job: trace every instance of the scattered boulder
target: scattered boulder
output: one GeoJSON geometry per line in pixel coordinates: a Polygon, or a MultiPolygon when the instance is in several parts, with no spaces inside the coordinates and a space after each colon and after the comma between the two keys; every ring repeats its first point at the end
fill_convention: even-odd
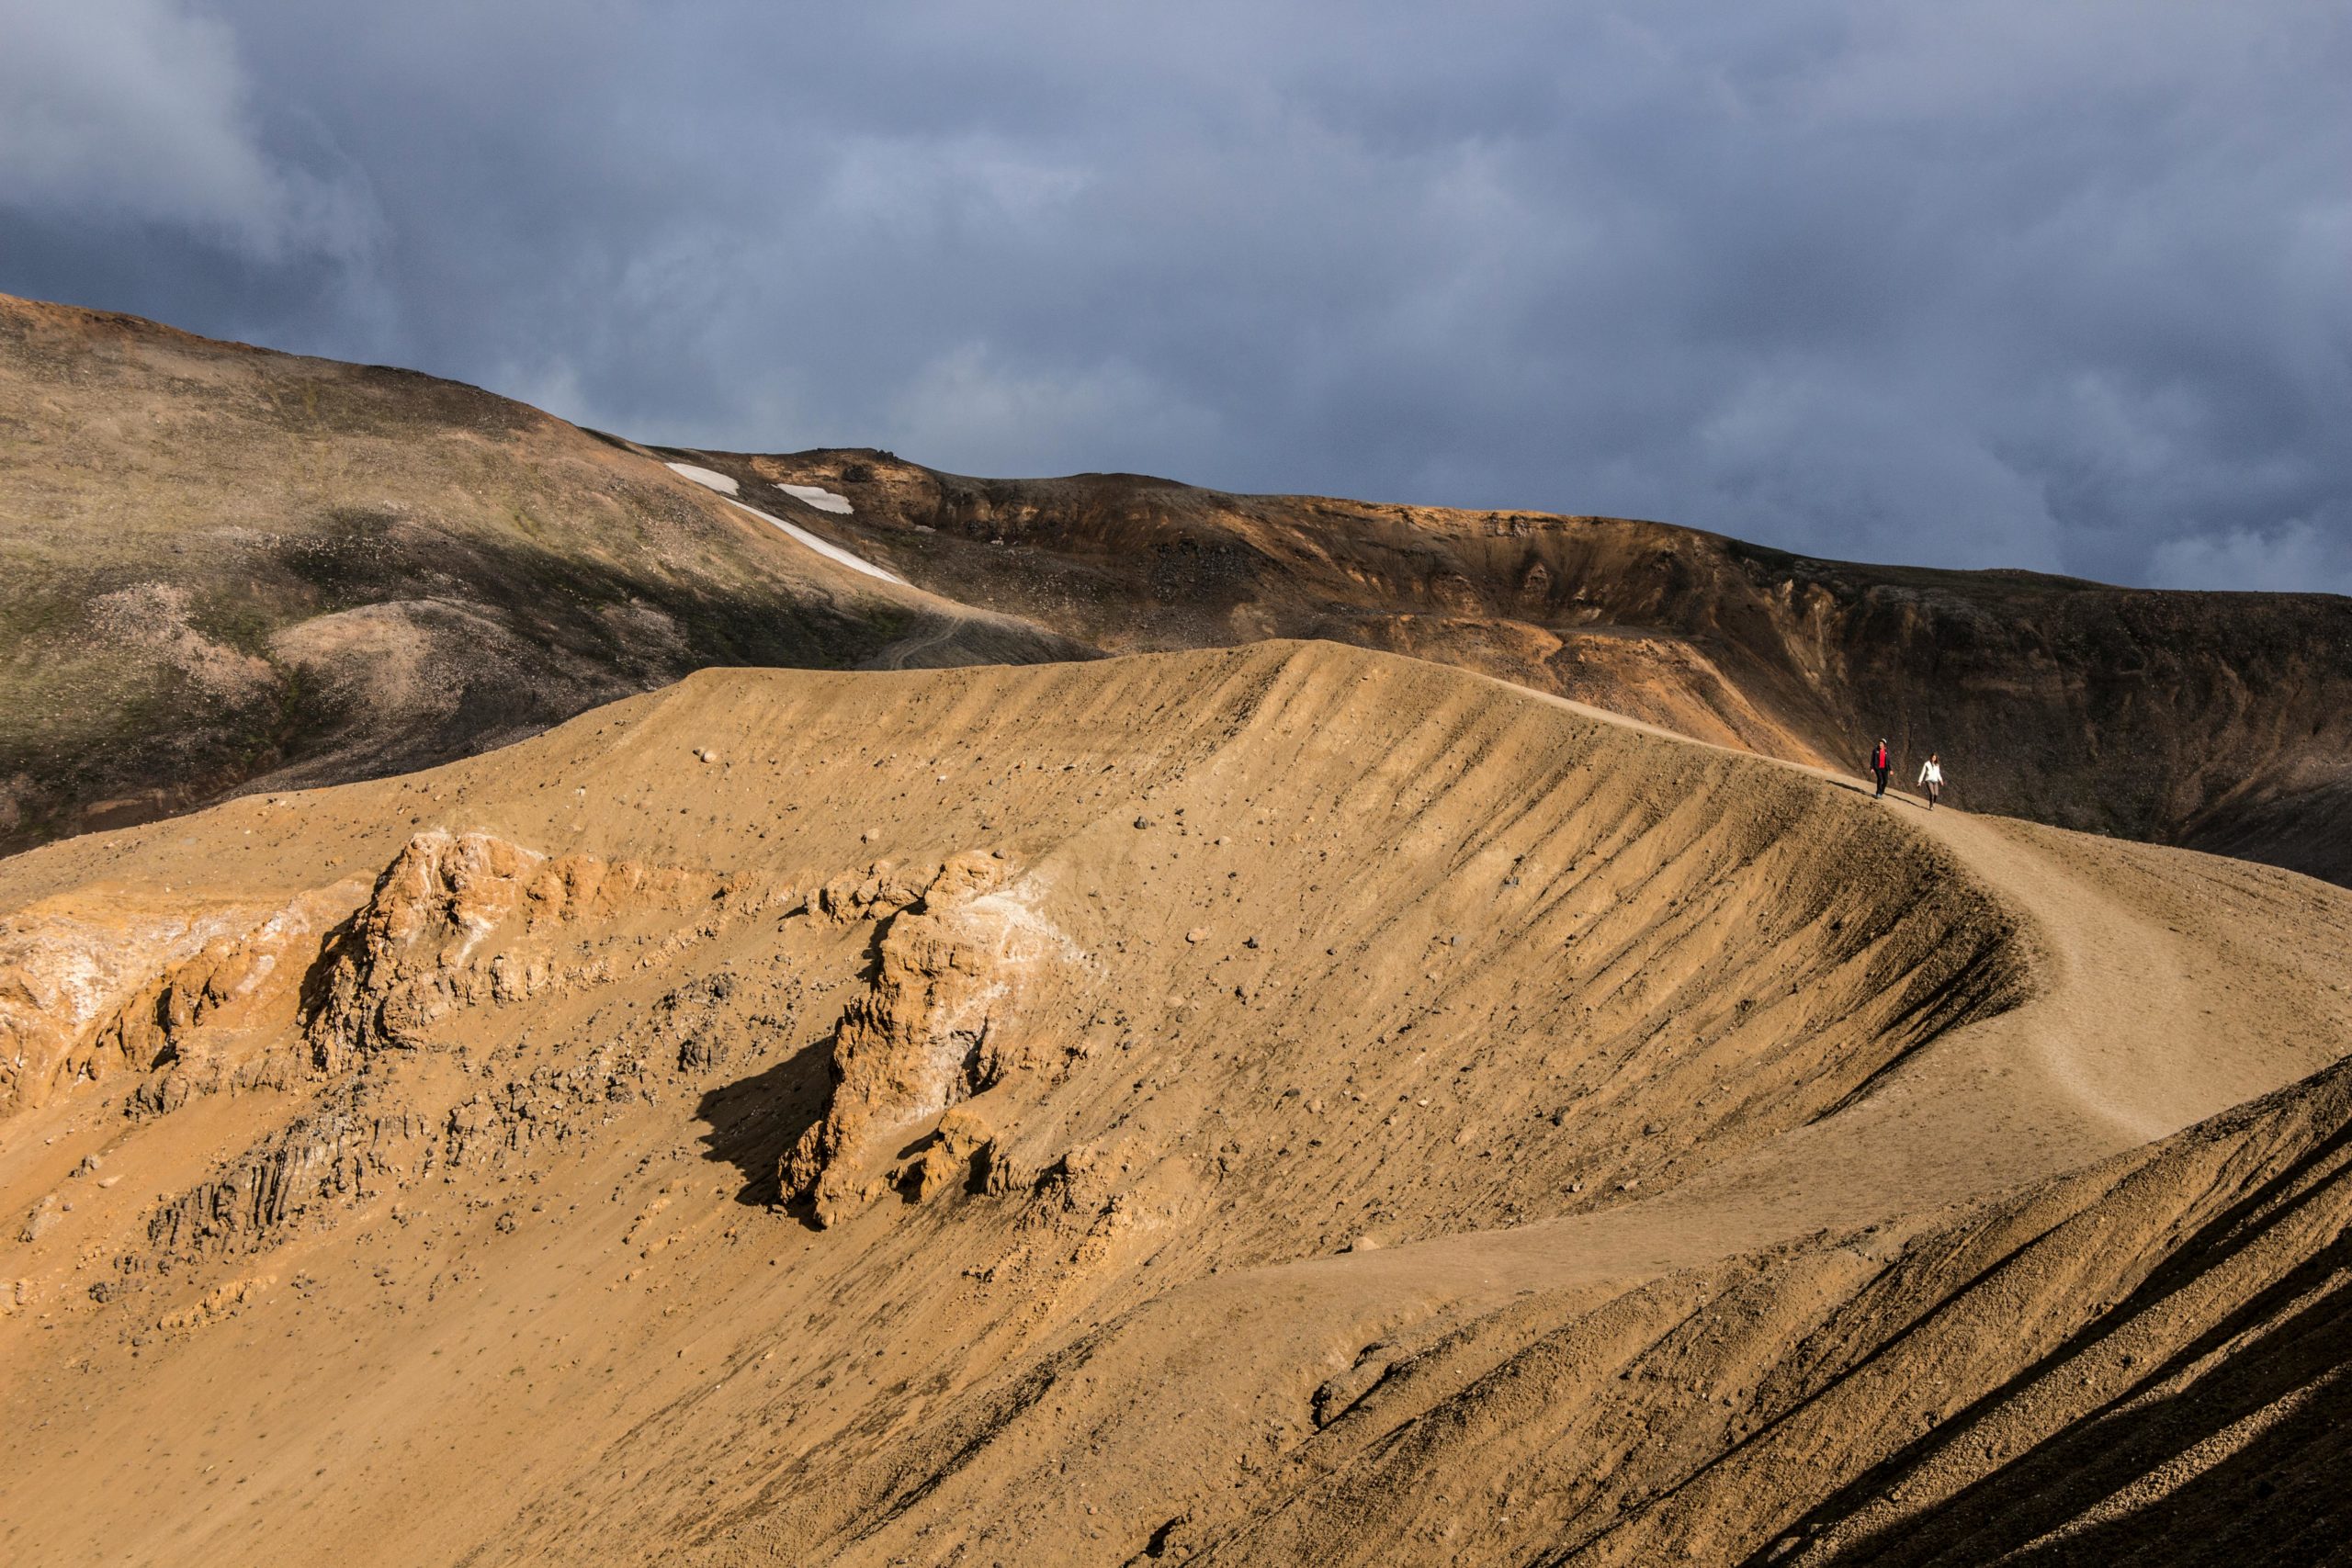
{"type": "Polygon", "coordinates": [[[28,1245],[35,1243],[55,1227],[62,1215],[58,1196],[53,1192],[44,1196],[29,1213],[19,1232],[18,1239],[28,1245]]]}

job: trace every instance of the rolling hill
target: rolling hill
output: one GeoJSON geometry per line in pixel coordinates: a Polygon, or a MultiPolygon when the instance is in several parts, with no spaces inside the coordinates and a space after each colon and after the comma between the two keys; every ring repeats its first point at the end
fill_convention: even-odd
{"type": "Polygon", "coordinates": [[[96,826],[149,818],[242,791],[381,774],[447,760],[534,733],[591,706],[715,664],[856,665],[1072,657],[1083,651],[1042,630],[842,568],[639,450],[471,388],[399,370],[302,358],[198,338],[135,319],[0,297],[0,852],[96,826]]]}

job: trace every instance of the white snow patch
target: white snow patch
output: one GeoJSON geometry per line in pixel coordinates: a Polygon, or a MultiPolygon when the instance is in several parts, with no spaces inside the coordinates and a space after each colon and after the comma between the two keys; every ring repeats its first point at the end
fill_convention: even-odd
{"type": "Polygon", "coordinates": [[[853,553],[783,520],[730,498],[729,503],[771,524],[812,550],[851,569],[888,582],[905,585],[904,580],[853,553]]]}
{"type": "Polygon", "coordinates": [[[737,495],[740,491],[739,481],[729,476],[704,468],[688,464],[672,462],[667,465],[673,471],[729,497],[737,495]]]}
{"type": "Polygon", "coordinates": [[[849,515],[854,510],[846,496],[814,486],[778,482],[777,489],[816,509],[842,515],[849,515]]]}
{"type": "MultiPolygon", "coordinates": [[[[667,466],[681,475],[721,493],[730,504],[770,524],[815,552],[859,572],[889,582],[905,585],[904,580],[853,553],[789,523],[734,499],[740,488],[737,480],[728,476],[692,465],[670,462],[667,466]]],[[[852,509],[844,498],[831,495],[831,500],[840,502],[838,508],[825,505],[823,509],[846,513],[852,509]]],[[[779,487],[795,491],[814,487],[779,487]]],[[[821,491],[814,491],[819,496],[831,494],[821,491]]]]}

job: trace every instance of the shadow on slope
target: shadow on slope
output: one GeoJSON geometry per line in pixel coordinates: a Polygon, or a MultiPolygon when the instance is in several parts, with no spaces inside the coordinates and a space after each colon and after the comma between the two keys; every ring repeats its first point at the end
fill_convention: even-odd
{"type": "Polygon", "coordinates": [[[831,1042],[829,1035],[754,1073],[701,1093],[694,1114],[709,1129],[702,1136],[705,1160],[731,1167],[742,1179],[734,1200],[741,1205],[767,1209],[780,1205],[778,1169],[786,1154],[822,1115],[830,1082],[828,1068],[831,1042]]]}

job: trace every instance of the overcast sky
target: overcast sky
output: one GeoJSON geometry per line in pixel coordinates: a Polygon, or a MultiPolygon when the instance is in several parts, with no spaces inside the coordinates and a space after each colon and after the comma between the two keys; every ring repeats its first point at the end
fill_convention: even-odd
{"type": "Polygon", "coordinates": [[[145,313],[201,333],[456,376],[644,440],[758,450],[868,444],[963,473],[1145,470],[1225,488],[1657,517],[1848,558],[2048,569],[2143,585],[2352,589],[2352,4],[2279,0],[1807,0],[1549,4],[719,3],[716,0],[422,0],[362,7],[295,0],[0,0],[0,290],[145,313]]]}

